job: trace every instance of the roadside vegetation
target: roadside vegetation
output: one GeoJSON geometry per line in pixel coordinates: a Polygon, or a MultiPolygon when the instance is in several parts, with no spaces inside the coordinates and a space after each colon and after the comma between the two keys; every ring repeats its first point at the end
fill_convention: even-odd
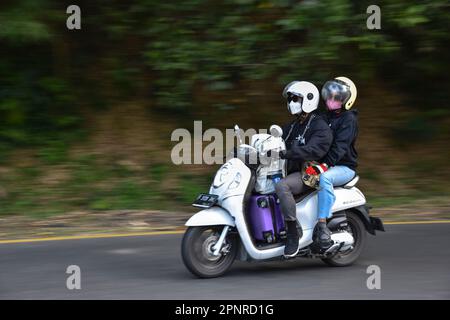
{"type": "Polygon", "coordinates": [[[431,199],[425,205],[448,204],[450,170],[448,166],[450,133],[449,82],[449,6],[447,1],[431,0],[414,3],[404,0],[379,1],[382,12],[382,30],[369,31],[366,27],[366,9],[370,1],[343,0],[307,1],[271,0],[191,0],[171,3],[164,1],[76,1],[82,10],[82,30],[69,32],[65,26],[67,16],[65,2],[48,0],[2,1],[0,14],[0,216],[22,215],[43,218],[75,211],[102,212],[110,210],[187,210],[197,193],[207,191],[216,166],[175,166],[170,162],[171,132],[180,127],[192,129],[194,120],[203,120],[204,127],[231,128],[236,123],[245,128],[266,128],[272,123],[282,123],[290,120],[280,94],[285,83],[300,78],[312,81],[319,85],[332,76],[345,75],[353,79],[358,86],[358,102],[361,128],[359,142],[361,187],[371,203],[379,207],[408,205],[415,207],[423,205],[422,198],[431,199]]]}

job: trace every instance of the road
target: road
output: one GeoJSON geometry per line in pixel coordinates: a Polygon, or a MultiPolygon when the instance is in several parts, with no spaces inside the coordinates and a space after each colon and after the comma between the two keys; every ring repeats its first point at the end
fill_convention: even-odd
{"type": "Polygon", "coordinates": [[[85,239],[5,244],[0,244],[0,299],[7,299],[298,299],[450,299],[450,223],[439,224],[386,225],[386,233],[378,233],[376,237],[368,235],[368,245],[359,260],[353,266],[342,268],[330,268],[319,260],[297,259],[286,261],[249,263],[237,261],[224,277],[213,279],[197,279],[186,270],[181,260],[180,253],[181,234],[93,239],[85,239]],[[66,270],[69,265],[78,265],[81,270],[81,290],[68,290],[66,286],[66,270]],[[381,272],[381,289],[368,290],[366,283],[369,276],[366,272],[369,265],[379,265],[381,272]]]}

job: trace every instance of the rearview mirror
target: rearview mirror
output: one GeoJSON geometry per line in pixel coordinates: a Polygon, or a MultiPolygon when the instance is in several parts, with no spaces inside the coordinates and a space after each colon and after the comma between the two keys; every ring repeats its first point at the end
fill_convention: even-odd
{"type": "Polygon", "coordinates": [[[241,131],[240,127],[236,124],[234,127],[236,137],[237,136],[239,140],[240,145],[241,144],[243,144],[243,143],[241,135],[241,131]]]}

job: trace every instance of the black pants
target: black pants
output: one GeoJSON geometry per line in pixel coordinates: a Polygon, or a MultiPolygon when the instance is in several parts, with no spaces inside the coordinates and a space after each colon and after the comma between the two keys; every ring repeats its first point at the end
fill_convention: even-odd
{"type": "Polygon", "coordinates": [[[294,196],[306,191],[306,190],[311,189],[303,183],[301,179],[301,172],[296,172],[289,175],[276,184],[275,189],[277,195],[280,200],[281,210],[283,214],[286,221],[296,221],[296,202],[294,196]]]}

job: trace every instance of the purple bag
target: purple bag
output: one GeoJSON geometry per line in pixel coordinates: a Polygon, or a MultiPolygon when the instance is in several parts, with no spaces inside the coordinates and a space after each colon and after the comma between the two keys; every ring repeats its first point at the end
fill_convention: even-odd
{"type": "Polygon", "coordinates": [[[274,194],[262,195],[257,194],[250,197],[249,212],[249,222],[253,237],[258,241],[263,241],[267,243],[271,243],[279,240],[285,237],[286,233],[285,229],[284,220],[277,197],[274,194]]]}

